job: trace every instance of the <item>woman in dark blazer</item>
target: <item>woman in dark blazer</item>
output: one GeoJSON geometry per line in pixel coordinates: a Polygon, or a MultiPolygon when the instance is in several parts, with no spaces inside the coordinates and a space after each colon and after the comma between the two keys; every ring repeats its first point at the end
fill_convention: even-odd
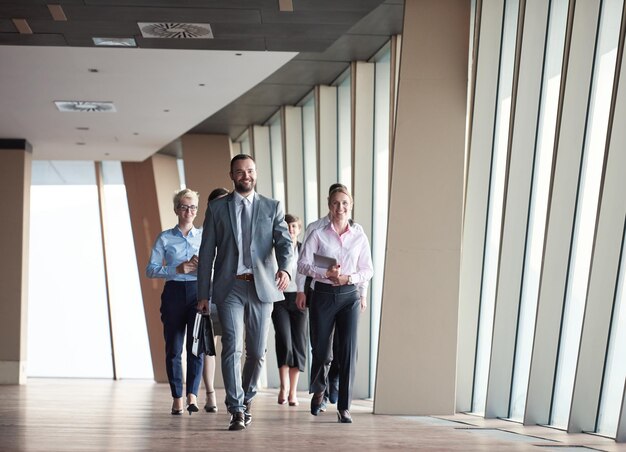
{"type": "Polygon", "coordinates": [[[284,292],[285,300],[274,302],[272,314],[272,319],[275,331],[275,338],[277,362],[279,368],[280,384],[278,399],[278,404],[283,405],[288,402],[290,407],[299,405],[297,397],[297,387],[300,373],[305,369],[307,343],[306,339],[307,321],[307,311],[298,309],[296,305],[296,270],[299,251],[301,244],[297,239],[302,229],[302,224],[299,218],[290,214],[286,214],[285,218],[293,244],[294,252],[294,260],[289,274],[293,275],[290,284],[284,292]]]}

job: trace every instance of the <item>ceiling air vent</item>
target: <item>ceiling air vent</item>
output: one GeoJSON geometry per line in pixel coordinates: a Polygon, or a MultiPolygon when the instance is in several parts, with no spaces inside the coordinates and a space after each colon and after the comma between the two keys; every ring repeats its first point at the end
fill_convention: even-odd
{"type": "Polygon", "coordinates": [[[106,102],[98,101],[55,101],[55,104],[60,112],[117,112],[113,102],[105,101],[106,102]]]}
{"type": "Polygon", "coordinates": [[[213,39],[213,34],[209,23],[149,23],[139,22],[138,25],[144,38],[163,38],[186,39],[213,39]]]}

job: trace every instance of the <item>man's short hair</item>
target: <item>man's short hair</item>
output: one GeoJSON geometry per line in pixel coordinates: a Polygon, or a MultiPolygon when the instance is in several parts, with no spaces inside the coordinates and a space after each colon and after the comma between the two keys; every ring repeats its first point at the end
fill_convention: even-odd
{"type": "Polygon", "coordinates": [[[236,161],[241,160],[249,159],[256,163],[253,157],[247,154],[237,154],[231,159],[230,166],[230,170],[232,174],[232,171],[233,165],[236,161]]]}

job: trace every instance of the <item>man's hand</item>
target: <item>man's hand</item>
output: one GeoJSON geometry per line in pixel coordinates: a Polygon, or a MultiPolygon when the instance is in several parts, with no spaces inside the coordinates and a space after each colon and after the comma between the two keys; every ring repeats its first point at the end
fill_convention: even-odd
{"type": "Polygon", "coordinates": [[[277,284],[277,288],[282,291],[284,291],[287,287],[290,281],[290,277],[288,273],[282,270],[279,270],[276,274],[275,281],[276,279],[277,284]]]}
{"type": "Polygon", "coordinates": [[[363,312],[366,310],[367,306],[367,301],[366,297],[362,296],[360,299],[360,311],[363,312]]]}
{"type": "Polygon", "coordinates": [[[297,292],[295,301],[296,305],[299,310],[304,311],[306,308],[306,296],[304,292],[297,292]]]}
{"type": "Polygon", "coordinates": [[[207,299],[202,299],[197,301],[197,308],[198,312],[205,314],[209,312],[209,300],[207,299]]]}

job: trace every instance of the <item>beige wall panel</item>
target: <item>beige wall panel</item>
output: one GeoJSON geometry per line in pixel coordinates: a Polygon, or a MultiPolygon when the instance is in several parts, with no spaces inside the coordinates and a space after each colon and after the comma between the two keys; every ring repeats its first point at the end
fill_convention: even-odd
{"type": "Polygon", "coordinates": [[[177,217],[173,209],[173,197],[180,189],[180,181],[176,159],[177,158],[165,155],[156,154],[151,157],[153,167],[160,220],[163,228],[170,228],[177,224],[177,217]]]}
{"type": "Polygon", "coordinates": [[[461,234],[469,24],[469,2],[459,0],[432,1],[408,1],[406,5],[393,169],[385,277],[383,293],[379,350],[374,411],[381,414],[450,414],[454,412],[455,398],[458,298],[461,234]]]}
{"type": "Polygon", "coordinates": [[[28,287],[30,200],[31,172],[31,159],[30,144],[24,141],[24,147],[20,149],[0,149],[0,207],[5,214],[0,225],[1,234],[0,245],[3,254],[0,284],[0,384],[26,384],[28,287]]]}
{"type": "Polygon", "coordinates": [[[203,225],[208,196],[213,189],[220,187],[232,190],[232,183],[229,176],[231,153],[230,139],[228,135],[218,135],[186,134],[181,137],[182,144],[186,187],[200,193],[199,209],[195,224],[199,226],[203,225]]]}
{"type": "MultiPolygon", "coordinates": [[[[153,244],[156,237],[162,230],[154,168],[153,157],[141,162],[123,162],[122,166],[128,201],[132,229],[145,314],[153,368],[155,380],[159,382],[168,382],[165,367],[165,356],[162,324],[160,318],[160,298],[164,283],[163,279],[150,279],[145,276],[145,269],[148,262],[153,244]]],[[[171,210],[171,200],[169,205],[171,210]]]]}

